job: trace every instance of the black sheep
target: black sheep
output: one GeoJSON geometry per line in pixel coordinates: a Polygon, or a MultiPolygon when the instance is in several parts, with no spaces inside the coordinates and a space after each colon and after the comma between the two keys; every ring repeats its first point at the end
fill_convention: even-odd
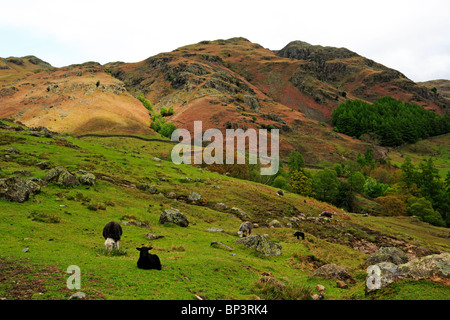
{"type": "Polygon", "coordinates": [[[139,252],[140,250],[140,255],[139,259],[137,263],[138,268],[143,269],[154,269],[161,270],[161,265],[160,260],[158,256],[153,254],[150,254],[148,251],[152,249],[148,247],[142,247],[140,248],[136,248],[139,252]]]}
{"type": "Polygon", "coordinates": [[[305,234],[302,232],[298,231],[294,233],[294,236],[298,238],[296,239],[300,239],[301,236],[303,241],[305,238],[305,234]]]}
{"type": "Polygon", "coordinates": [[[103,236],[105,239],[105,245],[107,249],[119,249],[119,245],[118,243],[121,238],[122,233],[122,229],[119,223],[112,221],[106,224],[103,230],[103,236]]]}

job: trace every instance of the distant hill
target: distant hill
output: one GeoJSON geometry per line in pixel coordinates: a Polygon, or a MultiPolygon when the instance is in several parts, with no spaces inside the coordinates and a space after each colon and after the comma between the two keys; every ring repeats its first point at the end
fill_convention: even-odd
{"type": "Polygon", "coordinates": [[[98,63],[92,62],[60,68],[54,68],[37,58],[31,56],[22,58],[9,58],[0,60],[0,80],[4,83],[0,89],[0,118],[14,118],[30,126],[44,126],[54,131],[76,134],[102,132],[112,132],[146,134],[154,132],[149,127],[150,120],[147,109],[136,99],[127,93],[123,83],[104,72],[104,68],[98,63]]]}
{"type": "Polygon", "coordinates": [[[438,91],[411,81],[400,72],[386,67],[347,49],[313,45],[300,41],[293,41],[281,50],[270,50],[243,38],[232,38],[225,40],[205,41],[181,47],[171,52],[161,53],[136,63],[113,62],[103,65],[93,62],[57,68],[35,57],[11,58],[0,59],[0,78],[2,86],[0,90],[0,118],[7,117],[22,121],[29,126],[45,126],[52,130],[70,134],[96,133],[155,134],[149,127],[151,121],[149,112],[137,98],[142,93],[152,104],[156,113],[164,107],[173,108],[174,114],[165,118],[179,127],[192,130],[194,121],[200,119],[203,123],[203,130],[213,127],[223,130],[230,128],[278,128],[281,132],[281,152],[285,155],[293,149],[301,151],[307,163],[333,162],[355,156],[366,149],[368,144],[332,131],[329,125],[332,111],[341,103],[349,99],[360,99],[371,103],[380,97],[389,96],[407,102],[414,103],[441,114],[450,113],[450,102],[438,91]]]}
{"type": "Polygon", "coordinates": [[[424,82],[419,83],[419,84],[428,88],[435,92],[439,95],[444,98],[448,101],[450,101],[450,80],[440,79],[438,80],[432,80],[424,82]]]}

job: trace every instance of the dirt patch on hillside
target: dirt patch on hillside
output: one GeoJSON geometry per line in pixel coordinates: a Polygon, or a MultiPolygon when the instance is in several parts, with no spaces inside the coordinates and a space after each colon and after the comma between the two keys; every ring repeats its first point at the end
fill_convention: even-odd
{"type": "MultiPolygon", "coordinates": [[[[51,288],[52,292],[50,296],[45,296],[45,299],[59,299],[62,297],[67,298],[74,293],[66,287],[66,282],[69,275],[63,270],[56,266],[43,266],[33,265],[23,261],[10,261],[3,257],[0,257],[0,300],[37,300],[42,298],[51,288]]],[[[87,296],[92,298],[91,293],[87,296]]]]}

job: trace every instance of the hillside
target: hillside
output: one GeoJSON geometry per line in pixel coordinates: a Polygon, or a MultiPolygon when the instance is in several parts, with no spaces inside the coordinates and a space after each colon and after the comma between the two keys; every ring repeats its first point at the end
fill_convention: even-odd
{"type": "Polygon", "coordinates": [[[438,115],[449,115],[450,103],[445,96],[445,81],[416,84],[402,74],[344,48],[324,47],[295,40],[280,50],[270,50],[241,37],[224,40],[201,41],[133,63],[113,62],[102,65],[92,62],[57,68],[33,56],[0,58],[0,240],[0,300],[38,299],[67,299],[73,292],[66,287],[68,265],[81,267],[82,289],[90,299],[161,300],[304,300],[320,298],[317,285],[326,286],[325,300],[449,299],[450,158],[448,129],[430,130],[441,124],[438,115]],[[280,170],[274,176],[261,176],[260,164],[208,165],[176,165],[171,161],[173,142],[168,138],[175,127],[193,131],[194,121],[202,121],[202,129],[274,129],[280,129],[280,170]],[[399,273],[389,274],[381,289],[372,292],[366,288],[367,268],[385,250],[390,250],[389,259],[393,259],[399,273]],[[103,225],[112,220],[119,222],[124,232],[119,251],[106,252],[102,235],[103,225]],[[161,258],[162,271],[137,269],[138,247],[147,245],[161,258]],[[239,238],[237,232],[243,221],[251,221],[255,226],[251,237],[239,238]],[[185,225],[163,221],[170,214],[185,225]],[[330,119],[340,111],[339,126],[330,119]],[[305,239],[294,237],[295,231],[303,231],[305,239]],[[320,216],[324,211],[333,213],[330,217],[320,216]],[[362,131],[370,126],[376,131],[362,131]]]}
{"type": "Polygon", "coordinates": [[[407,252],[408,260],[449,251],[448,229],[431,226],[409,217],[364,216],[350,213],[310,198],[287,192],[282,197],[277,194],[278,189],[183,165],[177,166],[163,159],[169,147],[160,142],[147,142],[135,139],[109,138],[105,140],[93,137],[80,139],[53,134],[37,135],[19,124],[4,121],[0,133],[0,174],[2,178],[33,179],[42,186],[24,203],[1,201],[0,228],[8,232],[0,232],[0,271],[5,277],[0,278],[0,299],[66,299],[76,291],[66,289],[67,267],[73,264],[81,268],[82,291],[91,299],[175,299],[179,300],[208,299],[310,299],[319,284],[326,287],[325,299],[448,299],[449,290],[444,279],[400,281],[372,294],[365,295],[366,259],[380,247],[395,246],[407,252]],[[270,240],[281,246],[281,255],[267,256],[236,242],[239,238],[236,233],[243,218],[242,211],[259,227],[254,229],[254,235],[267,234],[270,240]],[[44,182],[51,169],[60,165],[79,177],[90,172],[97,177],[93,185],[78,184],[70,187],[50,181],[44,182]],[[111,256],[105,252],[101,232],[104,225],[111,220],[121,222],[124,232],[118,253],[111,256]],[[136,269],[137,247],[150,244],[163,263],[162,271],[136,269]],[[346,279],[347,289],[338,288],[335,280],[311,275],[319,268],[328,264],[336,264],[345,268],[350,277],[346,279]],[[161,213],[167,209],[177,209],[184,213],[189,221],[188,228],[160,222],[161,213]],[[337,212],[333,219],[318,217],[323,210],[337,212]],[[302,241],[292,235],[297,230],[305,231],[306,238],[302,241]],[[188,197],[193,192],[200,193],[202,200],[188,197]],[[164,236],[150,241],[147,234],[164,236]],[[216,246],[211,242],[218,242],[232,248],[216,246]]]}
{"type": "Polygon", "coordinates": [[[29,126],[44,126],[54,131],[71,134],[96,133],[155,134],[149,127],[151,121],[148,112],[136,98],[140,93],[154,105],[155,113],[164,108],[173,108],[174,114],[165,118],[179,127],[192,131],[195,119],[203,122],[203,129],[217,128],[223,131],[228,128],[277,128],[281,130],[281,158],[286,159],[290,151],[297,150],[303,154],[308,165],[320,166],[355,158],[358,153],[363,153],[370,144],[331,131],[330,122],[331,113],[340,103],[352,98],[372,101],[381,96],[389,95],[395,98],[415,103],[442,114],[447,112],[447,102],[432,90],[414,83],[395,70],[390,69],[346,49],[311,45],[300,41],[293,41],[281,50],[274,51],[242,38],[233,38],[226,40],[206,41],[181,47],[171,52],[162,53],[140,62],[133,63],[113,62],[103,66],[93,62],[61,68],[54,68],[38,59],[16,58],[1,59],[6,68],[0,68],[0,79],[5,79],[0,92],[0,118],[13,118],[29,126]]]}
{"type": "Polygon", "coordinates": [[[29,61],[37,62],[33,59],[19,58],[9,58],[1,62],[8,62],[9,69],[0,69],[0,79],[5,82],[0,90],[0,117],[13,118],[33,127],[45,126],[51,130],[63,133],[72,133],[76,134],[100,132],[105,133],[123,133],[150,134],[154,133],[149,127],[150,119],[147,109],[136,99],[127,93],[124,84],[105,73],[103,67],[97,63],[92,62],[60,68],[51,68],[48,64],[39,63],[35,65],[29,61]],[[15,61],[15,65],[10,62],[15,61]]]}
{"type": "Polygon", "coordinates": [[[434,91],[448,101],[450,100],[450,80],[438,79],[440,80],[432,80],[424,82],[419,83],[419,84],[428,88],[434,91]]]}

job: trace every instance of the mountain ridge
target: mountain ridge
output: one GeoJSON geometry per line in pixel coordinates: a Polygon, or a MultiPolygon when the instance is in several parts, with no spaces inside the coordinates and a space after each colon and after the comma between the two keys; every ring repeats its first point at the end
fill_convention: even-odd
{"type": "Polygon", "coordinates": [[[448,114],[450,102],[433,90],[419,85],[408,79],[400,72],[363,57],[348,49],[314,45],[301,41],[292,41],[280,50],[270,50],[241,37],[206,41],[180,47],[170,52],[164,52],[135,63],[112,62],[102,65],[96,62],[88,62],[55,69],[36,57],[34,65],[27,57],[21,58],[25,67],[21,69],[19,60],[17,75],[5,75],[7,70],[0,68],[0,78],[3,84],[0,90],[0,117],[14,118],[30,126],[44,126],[54,131],[73,134],[96,133],[144,134],[151,135],[157,134],[149,128],[151,121],[149,112],[137,98],[142,93],[153,105],[154,112],[158,112],[163,108],[173,108],[174,114],[165,118],[179,127],[193,131],[194,120],[202,121],[204,131],[208,128],[217,128],[223,131],[230,128],[278,128],[281,132],[281,152],[284,156],[294,149],[302,151],[307,162],[314,164],[320,160],[335,161],[363,152],[369,144],[332,131],[329,125],[332,111],[341,103],[349,99],[359,99],[369,102],[386,95],[417,104],[441,114],[448,114]],[[339,152],[343,148],[348,151],[339,152]]]}

